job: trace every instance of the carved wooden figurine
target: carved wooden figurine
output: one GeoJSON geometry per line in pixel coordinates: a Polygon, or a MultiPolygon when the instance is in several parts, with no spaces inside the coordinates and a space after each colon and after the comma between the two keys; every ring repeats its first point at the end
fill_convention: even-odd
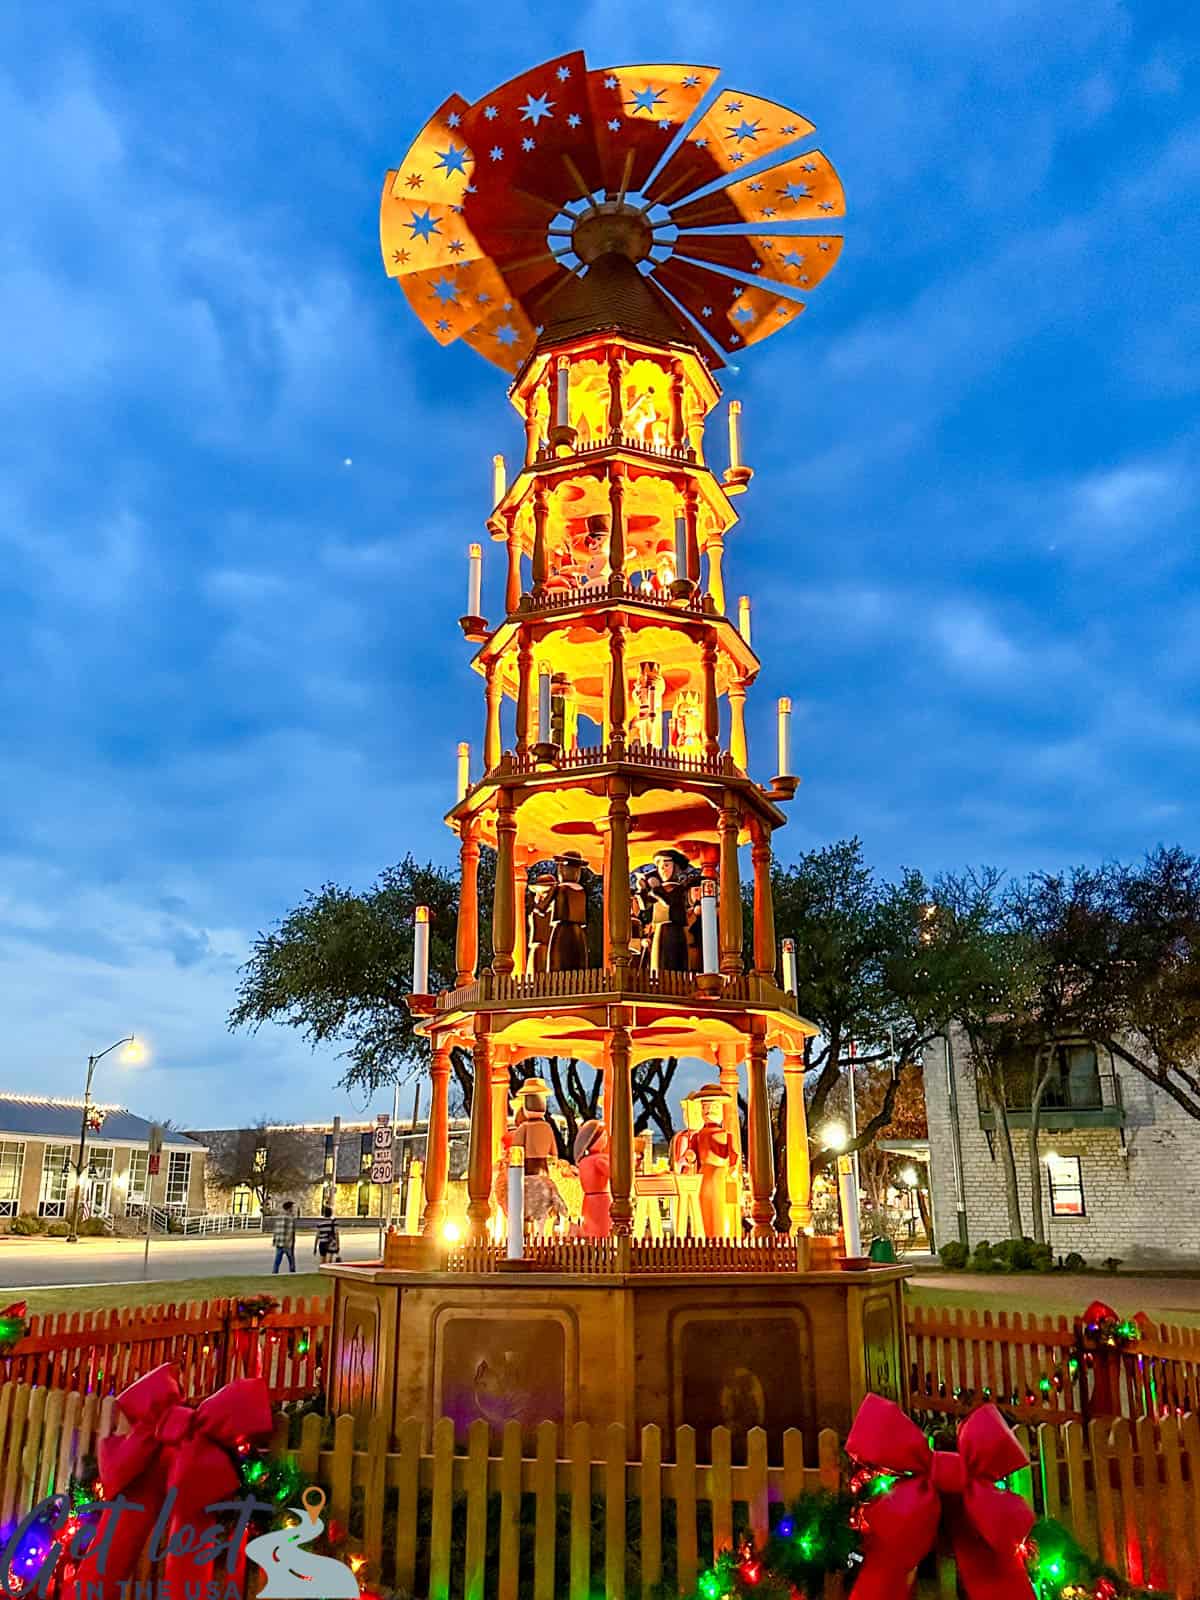
{"type": "Polygon", "coordinates": [[[668,849],[656,853],[654,860],[658,883],[654,885],[652,879],[644,891],[651,904],[651,932],[650,971],[687,972],[689,965],[686,923],[687,893],[686,878],[691,866],[686,857],[678,850],[668,849]]]}
{"type": "Polygon", "coordinates": [[[552,874],[541,874],[534,880],[527,893],[527,975],[546,972],[558,879],[552,874]]]}
{"type": "Polygon", "coordinates": [[[687,1137],[687,1149],[700,1175],[700,1207],[705,1236],[709,1238],[731,1237],[739,1230],[738,1206],[730,1200],[730,1180],[736,1171],[737,1159],[732,1139],[725,1122],[730,1096],[717,1084],[704,1084],[685,1099],[694,1108],[698,1105],[701,1123],[687,1137]]]}
{"type": "Polygon", "coordinates": [[[558,875],[554,899],[548,955],[548,971],[583,971],[589,966],[586,936],[587,898],[582,879],[585,862],[579,852],[567,851],[555,858],[558,875]]]}
{"type": "Polygon", "coordinates": [[[583,1192],[580,1232],[586,1238],[608,1237],[611,1232],[611,1214],[609,1134],[603,1123],[590,1119],[581,1125],[575,1139],[574,1155],[583,1192]]]}
{"type": "Polygon", "coordinates": [[[631,740],[647,749],[661,747],[662,710],[665,681],[657,662],[643,661],[640,665],[638,675],[631,686],[631,696],[636,710],[630,724],[631,740]]]}

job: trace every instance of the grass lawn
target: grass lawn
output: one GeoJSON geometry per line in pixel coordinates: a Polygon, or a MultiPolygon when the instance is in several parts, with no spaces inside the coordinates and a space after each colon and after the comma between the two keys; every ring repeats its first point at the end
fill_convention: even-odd
{"type": "Polygon", "coordinates": [[[1193,1280],[1115,1275],[979,1275],[955,1274],[951,1283],[943,1273],[933,1283],[920,1276],[909,1280],[908,1291],[911,1300],[918,1305],[942,1308],[1029,1314],[1077,1316],[1094,1298],[1106,1302],[1125,1317],[1144,1309],[1154,1320],[1188,1326],[1200,1326],[1200,1284],[1193,1280]]]}
{"type": "Polygon", "coordinates": [[[260,1271],[254,1274],[136,1283],[33,1289],[23,1292],[30,1314],[71,1311],[79,1312],[118,1307],[197,1301],[251,1293],[304,1298],[328,1297],[331,1284],[318,1273],[281,1274],[278,1278],[267,1277],[260,1271]]]}

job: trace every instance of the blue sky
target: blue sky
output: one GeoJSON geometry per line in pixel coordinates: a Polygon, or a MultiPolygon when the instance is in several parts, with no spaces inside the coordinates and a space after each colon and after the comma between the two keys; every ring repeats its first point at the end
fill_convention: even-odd
{"type": "Polygon", "coordinates": [[[105,1062],[101,1091],[197,1125],[355,1109],[329,1090],[338,1068],[284,1031],[229,1037],[223,1023],[252,934],[326,879],[361,885],[406,851],[452,858],[440,815],[452,797],[455,740],[481,736],[482,706],[460,634],[465,548],[487,510],[490,454],[517,442],[501,374],[462,346],[439,352],[381,270],[375,222],[382,174],[451,89],[471,98],[545,57],[581,45],[594,65],[677,60],[723,65],[726,85],[778,98],[812,119],[848,190],[847,250],[799,323],[753,352],[725,386],[744,401],[746,453],[757,474],[726,559],[730,591],[752,593],[763,673],[751,704],[751,753],[766,776],[774,697],[793,694],[801,788],[780,854],[857,832],[881,870],[990,861],[1013,871],[1137,852],[1162,840],[1197,848],[1200,658],[1196,544],[1200,367],[1200,88],[1188,7],[1089,0],[933,0],[795,8],[756,3],[396,5],[89,2],[5,8],[0,20],[0,607],[4,801],[0,808],[0,911],[4,1088],[76,1094],[86,1053],[137,1027],[155,1052],[135,1081],[105,1062]]]}

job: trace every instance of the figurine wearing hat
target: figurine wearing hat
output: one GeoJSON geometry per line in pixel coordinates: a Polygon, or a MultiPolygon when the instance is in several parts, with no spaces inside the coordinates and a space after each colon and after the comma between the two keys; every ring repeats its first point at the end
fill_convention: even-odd
{"type": "Polygon", "coordinates": [[[666,849],[655,853],[653,874],[648,871],[643,875],[643,898],[650,903],[651,919],[650,971],[658,973],[663,971],[686,972],[689,968],[687,926],[687,877],[690,865],[686,856],[676,849],[666,849]]]}
{"type": "Polygon", "coordinates": [[[540,1228],[549,1217],[566,1217],[567,1208],[550,1172],[550,1163],[557,1153],[555,1134],[546,1118],[550,1087],[538,1077],[525,1080],[518,1093],[520,1105],[509,1142],[524,1149],[524,1195],[526,1223],[540,1228]]]}
{"type": "Polygon", "coordinates": [[[553,900],[552,917],[548,951],[548,971],[583,971],[589,966],[586,936],[587,898],[582,878],[585,861],[577,851],[569,850],[555,857],[558,874],[553,900]]]}
{"type": "Polygon", "coordinates": [[[529,975],[546,972],[554,908],[558,879],[554,874],[544,873],[537,876],[530,885],[527,894],[527,959],[526,970],[529,975]]]}
{"type": "Polygon", "coordinates": [[[574,1144],[574,1158],[583,1192],[582,1213],[580,1229],[582,1236],[591,1238],[608,1237],[611,1232],[611,1206],[609,1134],[603,1123],[597,1120],[588,1120],[580,1126],[574,1144]]]}
{"type": "Polygon", "coordinates": [[[735,1232],[736,1208],[729,1200],[729,1179],[736,1166],[736,1153],[724,1119],[731,1098],[718,1084],[703,1084],[684,1099],[683,1106],[691,1132],[686,1137],[688,1154],[695,1163],[701,1179],[699,1200],[705,1235],[709,1238],[729,1237],[735,1232]]]}

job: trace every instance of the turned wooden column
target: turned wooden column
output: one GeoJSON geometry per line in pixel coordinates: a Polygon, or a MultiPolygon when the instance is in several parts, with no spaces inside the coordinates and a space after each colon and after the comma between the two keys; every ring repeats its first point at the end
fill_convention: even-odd
{"type": "Polygon", "coordinates": [[[425,1236],[437,1237],[444,1222],[449,1159],[449,1118],[448,1111],[450,1064],[450,1046],[442,1045],[434,1051],[431,1064],[431,1100],[426,1142],[424,1177],[425,1206],[422,1218],[422,1231],[425,1236]]]}
{"type": "Polygon", "coordinates": [[[754,878],[754,915],[753,920],[754,942],[753,968],[756,973],[776,981],[776,944],[771,875],[772,857],[770,831],[758,817],[752,817],[750,821],[754,878]]]}
{"type": "Polygon", "coordinates": [[[711,533],[707,546],[708,566],[708,592],[718,613],[724,616],[726,604],[722,565],[723,561],[723,535],[715,529],[711,533]]]}
{"type": "Polygon", "coordinates": [[[705,723],[705,755],[710,762],[718,759],[720,749],[719,732],[720,709],[716,674],[718,651],[715,632],[709,628],[704,634],[702,646],[703,700],[705,723]]]}
{"type": "Polygon", "coordinates": [[[812,1219],[810,1158],[804,1085],[804,1057],[799,1054],[784,1054],[783,1071],[785,1088],[786,1176],[789,1211],[789,1232],[793,1235],[806,1231],[811,1225],[812,1219]]]}
{"type": "Polygon", "coordinates": [[[733,1044],[721,1044],[716,1047],[720,1086],[729,1098],[726,1107],[726,1130],[730,1135],[732,1146],[739,1160],[743,1159],[740,1120],[738,1110],[740,1046],[733,1044]]]}
{"type": "Polygon", "coordinates": [[[471,818],[463,820],[460,839],[460,864],[461,870],[460,897],[457,926],[457,984],[462,985],[468,983],[474,978],[478,960],[478,873],[480,854],[477,819],[471,818]]]}
{"type": "MultiPolygon", "coordinates": [[[[485,1033],[476,1032],[473,1051],[473,1076],[468,1167],[468,1237],[473,1242],[486,1242],[492,1181],[491,1098],[491,1074],[492,1052],[491,1042],[485,1033]]],[[[477,1018],[477,1027],[483,1019],[477,1018]]]]}
{"type": "Polygon", "coordinates": [[[513,897],[515,848],[517,826],[513,791],[501,788],[498,795],[496,875],[493,908],[493,969],[497,975],[510,976],[514,969],[513,951],[515,938],[513,897]]]}
{"type": "Polygon", "coordinates": [[[669,441],[673,448],[681,449],[685,442],[684,408],[683,404],[684,390],[682,361],[672,360],[670,368],[670,408],[669,441]]]}
{"type": "Polygon", "coordinates": [[[623,590],[625,579],[625,518],[624,507],[625,481],[618,464],[609,467],[608,485],[610,509],[609,563],[610,567],[609,592],[618,596],[623,590]]]}
{"type": "Polygon", "coordinates": [[[730,708],[730,754],[735,767],[742,773],[748,772],[748,750],[745,721],[746,685],[742,678],[730,683],[728,694],[730,708]]]}
{"type": "Polygon", "coordinates": [[[623,754],[625,745],[627,714],[627,696],[625,650],[626,629],[624,617],[609,617],[610,663],[609,708],[609,740],[615,754],[623,754]]]}
{"type": "Polygon", "coordinates": [[[491,1169],[494,1175],[495,1164],[499,1156],[502,1137],[507,1127],[509,1088],[509,1049],[492,1046],[489,1078],[490,1086],[490,1135],[491,1169]]]}
{"type": "Polygon", "coordinates": [[[543,593],[547,572],[546,532],[548,517],[548,496],[546,486],[540,482],[535,486],[533,507],[534,521],[534,538],[531,567],[533,597],[540,598],[543,593]]]}
{"type": "Polygon", "coordinates": [[[525,417],[526,443],[526,455],[525,460],[527,466],[533,464],[536,458],[537,446],[537,416],[536,409],[537,389],[530,390],[526,400],[525,417]]]}
{"type": "Polygon", "coordinates": [[[533,653],[531,632],[527,626],[521,626],[518,635],[518,680],[516,706],[516,753],[521,756],[528,755],[530,746],[529,729],[533,663],[533,653]]]}
{"type": "Polygon", "coordinates": [[[621,388],[622,376],[622,350],[615,346],[609,346],[607,363],[609,395],[608,420],[610,440],[615,443],[620,437],[623,424],[623,405],[621,388]]]}
{"type": "Polygon", "coordinates": [[[612,965],[612,950],[610,924],[610,907],[611,859],[610,855],[611,841],[607,817],[596,820],[596,830],[600,839],[603,853],[602,858],[602,952],[601,965],[606,969],[612,965]]]}
{"type": "Polygon", "coordinates": [[[623,972],[628,968],[630,960],[631,904],[629,856],[629,786],[627,778],[614,776],[608,780],[607,894],[606,899],[607,921],[607,939],[611,966],[623,972]]]}
{"type": "Polygon", "coordinates": [[[506,531],[506,543],[508,559],[506,586],[506,613],[511,616],[516,613],[519,607],[523,588],[521,570],[521,547],[519,534],[517,530],[515,511],[510,510],[505,513],[506,531]]]}
{"type": "Polygon", "coordinates": [[[686,537],[687,565],[687,577],[697,589],[700,579],[700,564],[698,534],[699,493],[695,483],[689,480],[683,490],[686,537]]]}
{"type": "Polygon", "coordinates": [[[720,971],[727,976],[739,975],[742,971],[742,914],[738,857],[739,812],[736,792],[725,789],[719,824],[720,860],[719,937],[720,947],[720,971]]]}
{"type": "Polygon", "coordinates": [[[633,1114],[630,1032],[625,1023],[626,1011],[618,1010],[613,1015],[621,1018],[610,1027],[611,1067],[608,1086],[611,1092],[611,1110],[608,1117],[611,1134],[611,1218],[614,1235],[627,1237],[633,1233],[633,1114]]]}
{"type": "Polygon", "coordinates": [[[501,712],[503,693],[498,661],[494,659],[487,663],[485,685],[486,718],[484,744],[484,773],[492,772],[499,763],[502,752],[501,712]]]}
{"type": "Polygon", "coordinates": [[[767,1086],[767,1048],[765,1039],[760,1033],[751,1037],[748,1061],[748,1123],[749,1171],[752,1200],[753,1238],[766,1238],[772,1235],[774,1176],[774,1167],[767,1086]]]}
{"type": "Polygon", "coordinates": [[[521,862],[521,851],[514,850],[513,896],[514,914],[514,970],[517,975],[524,975],[527,963],[527,919],[526,904],[527,866],[521,862]]]}

